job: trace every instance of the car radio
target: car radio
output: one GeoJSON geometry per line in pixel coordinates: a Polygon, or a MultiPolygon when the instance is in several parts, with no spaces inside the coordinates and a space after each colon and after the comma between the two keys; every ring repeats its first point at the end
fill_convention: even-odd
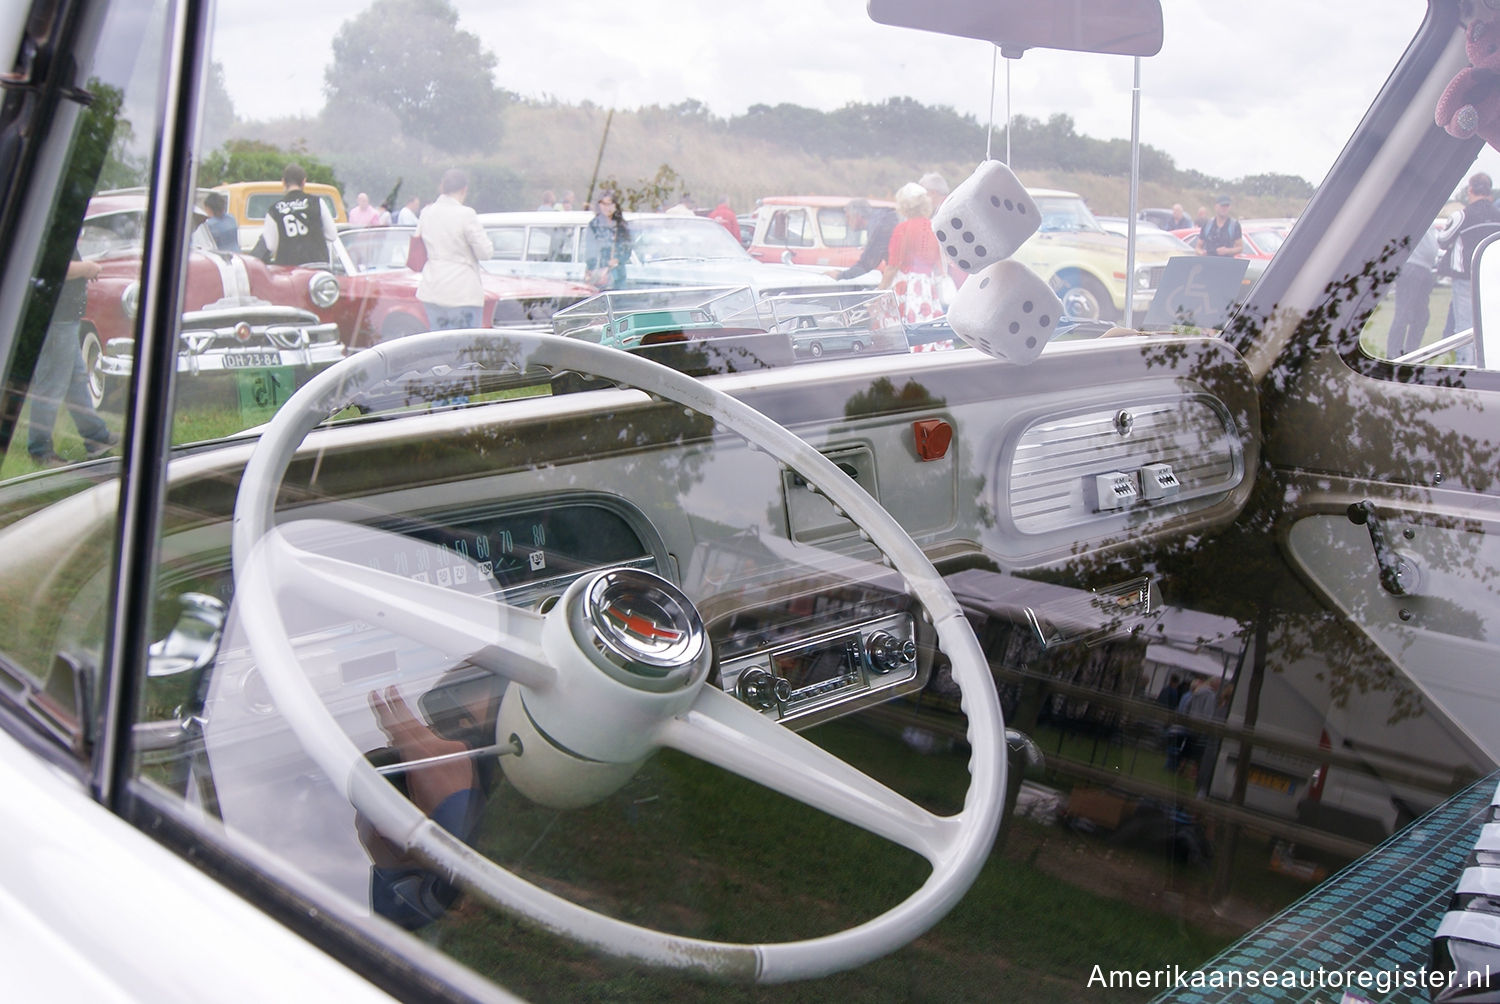
{"type": "Polygon", "coordinates": [[[722,661],[720,672],[723,689],[771,717],[783,722],[833,710],[862,697],[861,704],[873,703],[867,698],[917,682],[918,668],[914,623],[911,615],[903,611],[791,643],[771,644],[746,652],[738,652],[722,661]]]}

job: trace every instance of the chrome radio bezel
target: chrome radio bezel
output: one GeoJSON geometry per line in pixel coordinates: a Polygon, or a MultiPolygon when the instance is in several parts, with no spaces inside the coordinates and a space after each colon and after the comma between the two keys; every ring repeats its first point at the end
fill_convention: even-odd
{"type": "Polygon", "coordinates": [[[738,653],[720,664],[721,688],[775,720],[804,726],[919,688],[925,681],[920,659],[916,655],[917,632],[915,619],[910,613],[901,612],[831,629],[787,643],[766,645],[738,653]],[[847,671],[837,676],[813,679],[796,688],[776,670],[790,659],[841,649],[847,671]],[[882,670],[871,657],[872,640],[879,641],[882,635],[909,651],[912,655],[889,670],[882,670]]]}

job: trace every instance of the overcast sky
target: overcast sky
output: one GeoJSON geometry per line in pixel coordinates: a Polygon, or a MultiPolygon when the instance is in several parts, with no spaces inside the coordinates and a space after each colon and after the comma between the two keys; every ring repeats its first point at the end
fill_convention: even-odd
{"type": "MultiPolygon", "coordinates": [[[[789,102],[826,110],[903,95],[930,104],[948,104],[985,122],[990,113],[993,47],[987,43],[876,25],[866,17],[864,0],[752,0],[745,2],[650,0],[604,4],[591,0],[457,0],[460,28],[476,34],[497,57],[496,83],[524,95],[626,108],[699,99],[718,115],[740,114],[753,104],[789,102]]],[[[1425,0],[1165,0],[1165,42],[1159,55],[1141,60],[1141,138],[1185,166],[1227,179],[1269,172],[1297,174],[1317,183],[1421,21],[1425,0]]],[[[218,56],[240,117],[251,119],[315,112],[322,106],[328,40],[362,3],[308,5],[297,0],[219,0],[218,56]]],[[[1031,50],[1010,65],[1012,112],[1042,119],[1060,111],[1072,115],[1080,132],[1101,138],[1130,137],[1133,58],[1031,50]]],[[[999,61],[994,114],[1004,121],[1006,61],[999,61]]]]}

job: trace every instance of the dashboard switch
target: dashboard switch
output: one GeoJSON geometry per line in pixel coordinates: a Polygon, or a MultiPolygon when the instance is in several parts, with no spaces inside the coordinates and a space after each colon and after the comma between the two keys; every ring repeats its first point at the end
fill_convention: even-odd
{"type": "Polygon", "coordinates": [[[1086,487],[1091,487],[1095,511],[1104,512],[1124,509],[1134,504],[1141,496],[1134,473],[1114,471],[1094,476],[1086,487]]]}
{"type": "Polygon", "coordinates": [[[1155,463],[1146,465],[1140,469],[1140,486],[1143,499],[1153,501],[1169,499],[1179,494],[1181,486],[1170,465],[1165,463],[1155,463]]]}
{"type": "Polygon", "coordinates": [[[945,457],[952,440],[953,430],[949,423],[940,419],[924,419],[913,423],[914,444],[919,458],[925,462],[939,460],[945,457]]]}

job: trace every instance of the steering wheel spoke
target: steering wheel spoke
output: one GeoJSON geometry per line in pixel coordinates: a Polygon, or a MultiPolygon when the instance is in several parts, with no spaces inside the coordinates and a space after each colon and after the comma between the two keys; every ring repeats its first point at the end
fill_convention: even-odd
{"type": "Polygon", "coordinates": [[[664,724],[659,740],[663,746],[673,748],[758,783],[914,851],[936,865],[951,851],[961,818],[933,814],[777,722],[712,686],[703,688],[689,712],[664,724]]]}

